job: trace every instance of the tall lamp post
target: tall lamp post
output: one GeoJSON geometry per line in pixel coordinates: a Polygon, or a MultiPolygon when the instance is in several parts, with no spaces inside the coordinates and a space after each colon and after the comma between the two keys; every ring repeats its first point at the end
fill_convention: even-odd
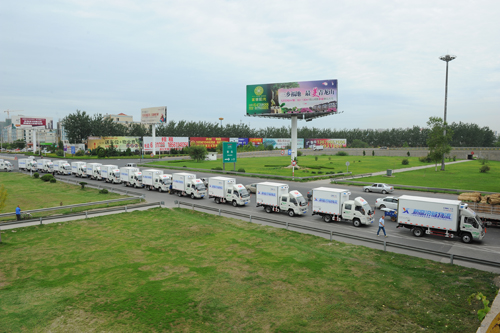
{"type": "MultiPolygon", "coordinates": [[[[441,60],[446,62],[446,74],[445,89],[445,93],[444,114],[444,121],[443,125],[445,125],[446,121],[447,111],[447,99],[448,79],[448,63],[457,57],[453,55],[445,55],[440,57],[440,61],[441,60]]],[[[445,156],[443,152],[442,160],[441,171],[445,171],[445,156]]],[[[446,126],[444,129],[444,136],[446,136],[446,126]]]]}

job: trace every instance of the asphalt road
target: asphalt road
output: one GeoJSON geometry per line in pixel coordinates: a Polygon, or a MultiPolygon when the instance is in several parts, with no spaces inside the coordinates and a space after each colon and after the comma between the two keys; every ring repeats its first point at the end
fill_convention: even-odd
{"type": "MultiPolygon", "coordinates": [[[[414,237],[409,229],[404,228],[396,229],[397,224],[388,218],[385,222],[388,241],[457,255],[462,255],[491,261],[500,262],[500,228],[488,228],[485,238],[480,242],[475,242],[466,245],[456,238],[452,239],[431,235],[419,238],[414,237]]],[[[211,199],[193,199],[185,197],[180,200],[188,202],[193,200],[196,204],[229,210],[235,210],[257,216],[306,225],[339,232],[377,239],[378,221],[382,213],[377,209],[374,224],[357,228],[347,222],[324,223],[320,216],[308,214],[304,216],[290,217],[286,214],[274,213],[269,214],[265,213],[262,207],[257,208],[255,204],[255,195],[251,195],[251,202],[249,206],[235,208],[228,204],[217,204],[211,199]]],[[[298,190],[304,195],[312,188],[323,186],[336,187],[349,190],[352,198],[359,196],[363,197],[373,207],[376,199],[387,195],[363,192],[361,187],[355,186],[333,185],[327,179],[305,183],[283,182],[289,184],[291,190],[298,190]]],[[[166,193],[160,193],[143,189],[134,189],[138,192],[144,192],[147,201],[164,201],[167,207],[174,207],[174,201],[180,198],[166,193]]],[[[403,190],[396,190],[392,195],[399,196],[404,194],[431,197],[451,199],[457,200],[457,195],[437,193],[419,192],[403,190]]],[[[387,249],[396,252],[426,258],[449,263],[449,259],[436,257],[431,255],[396,249],[387,249]]],[[[272,179],[237,176],[235,177],[237,183],[246,184],[265,181],[282,182],[278,180],[272,179]]],[[[123,159],[125,160],[93,160],[92,162],[107,164],[115,164],[121,167],[130,162],[139,163],[139,160],[123,159]]],[[[467,263],[458,263],[464,266],[500,273],[500,269],[467,263]]],[[[380,249],[380,246],[365,242],[357,241],[350,239],[335,239],[339,240],[380,249]]],[[[206,172],[194,172],[198,178],[209,177],[221,174],[213,174],[206,172]]],[[[87,183],[104,184],[96,180],[85,179],[87,183]]],[[[179,172],[179,170],[173,170],[163,169],[165,174],[179,172]]],[[[121,184],[107,184],[105,186],[125,187],[121,184]]],[[[13,163],[16,169],[18,163],[13,163]]],[[[296,230],[303,233],[303,230],[296,230]]],[[[75,176],[66,176],[71,178],[75,176]]]]}

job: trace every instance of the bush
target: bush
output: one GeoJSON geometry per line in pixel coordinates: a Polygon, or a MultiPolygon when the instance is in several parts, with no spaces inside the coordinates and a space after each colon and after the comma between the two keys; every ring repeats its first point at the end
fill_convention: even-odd
{"type": "Polygon", "coordinates": [[[372,151],[372,156],[375,156],[375,154],[373,150],[372,151]]]}
{"type": "Polygon", "coordinates": [[[318,161],[318,157],[316,155],[315,157],[315,161],[318,161]]]}
{"type": "Polygon", "coordinates": [[[98,192],[101,194],[108,194],[108,190],[106,189],[102,189],[98,192]]]}
{"type": "Polygon", "coordinates": [[[214,167],[216,168],[212,168],[212,170],[223,170],[223,168],[221,167],[214,167]]]}
{"type": "Polygon", "coordinates": [[[85,185],[89,184],[86,182],[81,182],[79,183],[81,186],[82,191],[85,187],[85,185]]]}
{"type": "Polygon", "coordinates": [[[56,183],[56,178],[52,178],[51,180],[50,178],[50,183],[56,183]]]}
{"type": "Polygon", "coordinates": [[[340,151],[335,154],[337,156],[348,156],[348,153],[344,151],[340,151]]]}
{"type": "Polygon", "coordinates": [[[453,156],[453,161],[456,161],[456,155],[453,156]]]}
{"type": "Polygon", "coordinates": [[[485,173],[489,171],[490,169],[491,168],[487,165],[483,165],[482,167],[481,165],[480,171],[481,173],[485,173]]]}
{"type": "Polygon", "coordinates": [[[402,160],[402,165],[408,165],[409,164],[409,160],[406,158],[402,160]]]}
{"type": "Polygon", "coordinates": [[[423,157],[419,157],[419,161],[422,162],[426,163],[430,163],[432,160],[429,154],[427,156],[423,157]]]}
{"type": "Polygon", "coordinates": [[[240,168],[236,171],[240,172],[245,173],[245,169],[244,168],[240,168]]]}
{"type": "Polygon", "coordinates": [[[39,173],[35,172],[33,175],[34,178],[37,179],[39,178],[39,173]]]}
{"type": "Polygon", "coordinates": [[[64,156],[64,151],[60,149],[56,151],[56,155],[59,156],[64,156]]]}
{"type": "Polygon", "coordinates": [[[53,175],[49,174],[45,174],[47,175],[42,176],[40,179],[46,182],[52,180],[50,179],[54,179],[53,175]]]}
{"type": "Polygon", "coordinates": [[[339,174],[344,172],[342,171],[338,171],[339,174]]]}
{"type": "Polygon", "coordinates": [[[302,154],[302,151],[298,151],[297,154],[297,156],[302,156],[303,152],[302,154]]]}
{"type": "Polygon", "coordinates": [[[407,151],[407,156],[410,157],[410,153],[411,152],[407,151]]]}
{"type": "Polygon", "coordinates": [[[81,150],[78,150],[75,154],[75,156],[84,156],[84,151],[80,149],[81,150]]]}
{"type": "Polygon", "coordinates": [[[366,153],[364,149],[363,152],[363,156],[366,156],[366,153]]]}

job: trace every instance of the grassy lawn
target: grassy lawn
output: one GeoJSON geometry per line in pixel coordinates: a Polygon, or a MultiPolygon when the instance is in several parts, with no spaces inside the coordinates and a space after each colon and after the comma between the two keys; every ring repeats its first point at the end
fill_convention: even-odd
{"type": "Polygon", "coordinates": [[[491,301],[497,291],[492,282],[493,274],[338,242],[331,242],[317,237],[182,209],[157,209],[144,212],[135,212],[66,223],[25,228],[3,232],[0,248],[0,320],[2,331],[72,332],[87,331],[126,332],[224,332],[229,331],[256,332],[474,332],[480,323],[475,312],[480,308],[478,304],[468,305],[467,298],[471,293],[482,292],[491,301]]]}
{"type": "MultiPolygon", "coordinates": [[[[388,169],[398,169],[406,167],[425,165],[429,163],[421,163],[417,157],[409,157],[409,165],[402,165],[402,161],[404,157],[360,156],[338,156],[326,155],[304,156],[298,156],[298,164],[301,168],[295,170],[295,177],[304,177],[322,174],[329,174],[343,172],[347,172],[346,162],[350,163],[348,170],[354,174],[359,174],[376,172],[388,169]]],[[[252,173],[287,176],[292,176],[292,168],[285,168],[290,165],[290,156],[275,156],[273,157],[243,158],[239,158],[236,164],[236,170],[243,168],[248,173],[252,173]]],[[[222,159],[215,161],[207,161],[197,162],[193,160],[185,160],[163,161],[148,163],[148,165],[171,167],[182,169],[185,165],[188,168],[197,168],[209,170],[218,167],[222,167],[222,159]]],[[[226,170],[233,170],[233,164],[229,162],[226,166],[226,170]]]]}
{"type": "Polygon", "coordinates": [[[489,161],[490,171],[481,174],[479,170],[482,165],[479,161],[471,161],[469,162],[459,163],[446,166],[444,172],[440,171],[440,164],[437,171],[433,168],[411,171],[393,174],[394,177],[378,176],[362,178],[357,180],[369,182],[383,182],[393,184],[411,185],[424,187],[445,188],[482,191],[491,192],[500,192],[500,162],[496,161],[489,161]]]}
{"type": "MultiPolygon", "coordinates": [[[[126,197],[115,193],[99,194],[97,189],[85,188],[83,191],[79,185],[74,185],[61,182],[52,183],[32,178],[28,175],[12,172],[8,173],[2,172],[0,175],[0,184],[4,186],[8,193],[6,204],[0,213],[5,213],[14,212],[18,204],[23,211],[28,210],[53,207],[57,206],[108,200],[126,197]]],[[[110,204],[109,206],[130,204],[132,201],[123,202],[110,204]]],[[[73,209],[73,212],[82,211],[90,209],[88,206],[87,208],[73,209]]],[[[33,217],[46,216],[55,212],[35,216],[33,217]]],[[[16,218],[14,216],[9,218],[4,218],[4,220],[11,220],[16,218]]],[[[71,212],[68,210],[67,212],[57,211],[58,214],[71,212]]],[[[97,205],[90,208],[100,208],[97,205]]]]}

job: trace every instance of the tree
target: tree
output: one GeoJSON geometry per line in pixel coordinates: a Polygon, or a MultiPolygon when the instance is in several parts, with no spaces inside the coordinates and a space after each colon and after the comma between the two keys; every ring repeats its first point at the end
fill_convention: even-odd
{"type": "Polygon", "coordinates": [[[195,145],[188,148],[188,154],[192,159],[198,161],[196,162],[202,161],[206,158],[207,152],[207,148],[204,146],[199,145],[195,145]]]}
{"type": "Polygon", "coordinates": [[[359,139],[356,139],[352,142],[351,147],[354,148],[367,148],[370,146],[367,143],[359,139]]]}
{"type": "Polygon", "coordinates": [[[26,142],[24,140],[20,139],[19,139],[15,141],[14,140],[13,145],[14,147],[20,149],[24,149],[26,145],[26,142]]]}
{"type": "Polygon", "coordinates": [[[76,110],[76,114],[70,114],[63,119],[63,124],[68,138],[70,142],[76,143],[80,143],[85,140],[91,135],[92,131],[92,127],[93,123],[91,117],[84,111],[76,110]]]}
{"type": "Polygon", "coordinates": [[[437,170],[437,164],[439,160],[443,160],[441,170],[444,171],[445,170],[444,163],[444,155],[449,153],[451,149],[450,143],[453,136],[453,130],[450,129],[446,122],[443,122],[442,118],[436,117],[430,117],[427,124],[430,128],[429,136],[428,137],[427,142],[430,152],[429,156],[436,164],[436,172],[437,170]],[[446,129],[446,134],[444,133],[446,129]]]}

